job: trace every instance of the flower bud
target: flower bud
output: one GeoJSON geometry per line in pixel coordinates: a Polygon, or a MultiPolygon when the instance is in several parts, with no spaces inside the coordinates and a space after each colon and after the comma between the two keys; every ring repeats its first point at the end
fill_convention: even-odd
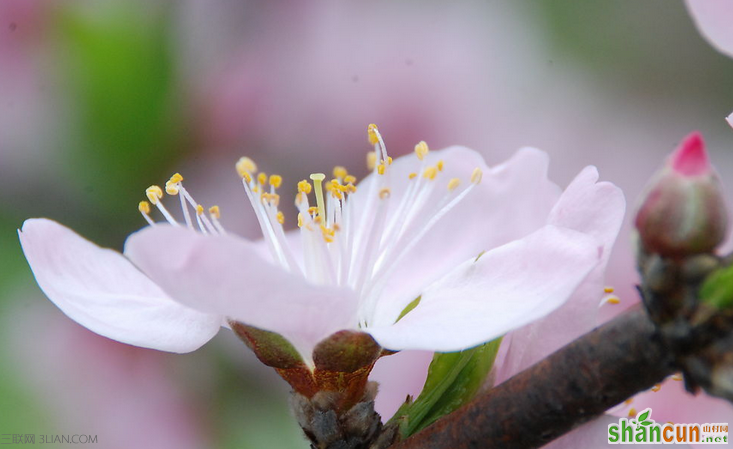
{"type": "Polygon", "coordinates": [[[682,257],[711,251],[724,239],[727,223],[727,216],[717,175],[710,164],[702,136],[697,132],[693,132],[685,138],[677,149],[669,158],[666,164],[652,179],[644,194],[636,216],[635,223],[644,250],[648,253],[654,253],[666,257],[682,257]]]}

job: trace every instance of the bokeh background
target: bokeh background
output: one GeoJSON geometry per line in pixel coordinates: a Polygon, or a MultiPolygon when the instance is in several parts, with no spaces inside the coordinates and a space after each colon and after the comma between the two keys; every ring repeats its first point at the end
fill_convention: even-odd
{"type": "MultiPolygon", "coordinates": [[[[647,178],[684,135],[696,128],[704,133],[715,163],[733,200],[733,132],[723,120],[733,109],[733,60],[719,54],[700,37],[681,1],[531,0],[463,1],[378,1],[106,0],[94,1],[0,0],[0,434],[98,434],[100,447],[211,448],[306,447],[287,411],[287,385],[259,363],[228,331],[194,354],[172,355],[127,346],[102,338],[73,323],[42,296],[22,255],[16,233],[25,218],[46,216],[65,224],[103,246],[121,249],[126,235],[145,224],[136,209],[147,185],[163,183],[175,170],[184,173],[187,187],[204,205],[220,204],[227,229],[255,239],[259,233],[232,165],[242,154],[252,156],[264,170],[285,176],[285,193],[309,173],[341,165],[363,177],[367,123],[377,123],[393,156],[408,153],[420,139],[434,148],[460,143],[481,151],[490,165],[503,161],[522,145],[536,146],[550,152],[552,178],[564,187],[584,165],[598,165],[602,178],[621,186],[632,208],[647,178]]],[[[629,225],[625,225],[614,253],[607,279],[623,300],[617,311],[636,303],[629,225]]],[[[401,372],[405,386],[421,383],[401,372]]],[[[295,212],[286,210],[286,219],[294,226],[295,212]]]]}

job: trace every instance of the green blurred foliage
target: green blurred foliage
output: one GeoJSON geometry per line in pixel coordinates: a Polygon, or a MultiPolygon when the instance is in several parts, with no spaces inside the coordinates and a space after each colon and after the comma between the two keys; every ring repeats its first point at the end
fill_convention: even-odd
{"type": "Polygon", "coordinates": [[[138,3],[102,2],[96,6],[70,7],[59,16],[59,41],[57,45],[65,63],[69,94],[72,99],[72,110],[76,113],[69,153],[67,169],[86,193],[87,210],[94,210],[94,221],[107,232],[128,233],[139,220],[136,211],[137,202],[144,199],[144,189],[152,183],[161,183],[169,169],[181,155],[186,140],[182,132],[182,118],[177,107],[178,96],[170,39],[170,28],[165,10],[156,10],[138,3]]]}
{"type": "Polygon", "coordinates": [[[662,100],[684,97],[692,103],[702,100],[714,102],[724,117],[733,102],[733,60],[716,52],[697,32],[682,1],[650,0],[643,2],[631,1],[586,0],[581,2],[570,0],[556,0],[544,2],[533,2],[537,18],[553,48],[582,64],[584,68],[593,72],[594,78],[612,89],[628,90],[644,98],[658,97],[662,100]]]}

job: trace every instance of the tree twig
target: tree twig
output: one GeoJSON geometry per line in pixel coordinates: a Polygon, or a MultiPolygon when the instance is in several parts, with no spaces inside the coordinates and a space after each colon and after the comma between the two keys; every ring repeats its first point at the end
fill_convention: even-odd
{"type": "Polygon", "coordinates": [[[606,410],[633,395],[649,388],[677,370],[671,355],[655,330],[655,326],[644,311],[637,309],[603,325],[562,348],[545,359],[494,388],[478,396],[470,403],[402,442],[392,445],[393,449],[467,448],[522,449],[538,448],[578,426],[600,415],[606,410]]]}

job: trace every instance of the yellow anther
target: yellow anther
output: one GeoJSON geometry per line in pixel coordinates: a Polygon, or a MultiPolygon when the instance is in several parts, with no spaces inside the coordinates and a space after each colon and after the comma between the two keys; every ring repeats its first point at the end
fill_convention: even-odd
{"type": "Polygon", "coordinates": [[[472,173],[471,175],[470,182],[474,184],[478,184],[481,182],[483,174],[482,170],[480,168],[476,167],[472,173]]]}
{"type": "Polygon", "coordinates": [[[624,401],[624,402],[626,405],[630,405],[634,401],[633,397],[631,398],[629,398],[624,401]]]}
{"type": "Polygon", "coordinates": [[[635,417],[637,414],[637,413],[636,409],[632,407],[629,411],[628,413],[628,417],[631,418],[635,417]]]}
{"type": "Polygon", "coordinates": [[[199,203],[196,207],[196,211],[197,215],[202,216],[204,212],[204,207],[200,204],[199,203]]]}
{"type": "Polygon", "coordinates": [[[276,215],[277,220],[281,225],[284,224],[285,220],[285,219],[284,215],[282,211],[278,211],[278,212],[276,215]]]}
{"type": "Polygon", "coordinates": [[[393,161],[393,158],[389,156],[388,155],[387,161],[387,165],[391,165],[393,161]]]}
{"type": "Polygon", "coordinates": [[[651,389],[651,391],[656,392],[660,391],[661,389],[661,384],[655,384],[651,389]]]}
{"type": "Polygon", "coordinates": [[[351,175],[348,175],[343,178],[343,182],[346,184],[355,184],[357,180],[355,176],[351,175]]]}
{"type": "Polygon", "coordinates": [[[169,195],[176,195],[178,194],[180,189],[177,183],[173,183],[170,179],[167,183],[166,181],[165,190],[169,195]]]}
{"type": "Polygon", "coordinates": [[[605,287],[604,290],[605,293],[612,293],[614,292],[614,288],[612,287],[605,287]]]}
{"type": "Polygon", "coordinates": [[[427,154],[428,154],[429,150],[428,146],[425,141],[421,141],[416,145],[414,150],[418,158],[418,159],[422,161],[427,154]]]}
{"type": "Polygon", "coordinates": [[[324,187],[327,192],[331,192],[333,191],[335,187],[334,187],[333,183],[329,182],[330,183],[326,183],[325,187],[324,187]]]}
{"type": "Polygon", "coordinates": [[[672,380],[677,381],[682,381],[683,379],[683,378],[682,374],[679,374],[679,373],[672,376],[672,380]]]}
{"type": "Polygon", "coordinates": [[[607,299],[607,303],[617,305],[615,304],[620,304],[621,300],[617,297],[610,297],[607,299]]]}
{"type": "Polygon", "coordinates": [[[150,205],[150,203],[146,201],[140,201],[138,207],[139,211],[144,214],[149,214],[151,210],[150,205]]]}
{"type": "Polygon", "coordinates": [[[307,181],[303,180],[298,183],[297,187],[299,192],[306,194],[306,195],[311,193],[312,189],[312,185],[307,181]]]}
{"type": "Polygon", "coordinates": [[[145,192],[148,199],[153,205],[157,204],[163,195],[163,191],[160,187],[156,185],[151,185],[153,186],[148,187],[145,192]]]}
{"type": "Polygon", "coordinates": [[[282,182],[282,177],[279,175],[271,175],[269,178],[269,184],[276,189],[281,187],[282,182]]]}
{"type": "Polygon", "coordinates": [[[318,207],[313,206],[308,208],[308,213],[313,216],[317,215],[318,211],[318,207]]]}
{"type": "Polygon", "coordinates": [[[379,142],[379,133],[376,125],[374,124],[369,124],[368,127],[368,139],[371,145],[377,145],[379,142]]]}
{"type": "Polygon", "coordinates": [[[408,179],[412,180],[413,179],[417,177],[418,176],[417,173],[413,173],[415,172],[408,174],[408,179]]]}
{"type": "Polygon", "coordinates": [[[391,192],[389,188],[384,188],[380,190],[379,195],[380,199],[385,199],[390,197],[391,192]]]}
{"type": "MultiPolygon", "coordinates": [[[[253,160],[247,157],[242,157],[236,163],[235,167],[240,176],[246,179],[245,174],[251,174],[257,172],[257,167],[253,160]]],[[[251,176],[248,180],[248,183],[251,179],[251,176]]]]}
{"type": "Polygon", "coordinates": [[[448,190],[451,191],[455,190],[460,184],[460,179],[458,178],[453,178],[449,181],[448,186],[448,190]]]}
{"type": "Polygon", "coordinates": [[[183,176],[179,173],[174,173],[176,174],[172,175],[168,182],[168,183],[175,184],[182,182],[184,180],[183,176]]]}
{"type": "Polygon", "coordinates": [[[357,191],[357,187],[350,183],[346,187],[346,192],[350,194],[354,193],[357,191]]]}
{"type": "Polygon", "coordinates": [[[333,224],[333,229],[334,233],[340,231],[340,226],[336,223],[333,224]]]}
{"type": "Polygon", "coordinates": [[[430,180],[434,180],[436,178],[438,171],[437,167],[432,166],[427,168],[426,168],[423,173],[423,177],[430,180]]]}
{"type": "Polygon", "coordinates": [[[378,174],[383,175],[384,175],[386,167],[385,166],[383,163],[381,163],[377,166],[377,170],[378,174]]]}
{"type": "Polygon", "coordinates": [[[377,158],[376,153],[373,151],[367,153],[367,166],[369,171],[374,170],[375,166],[376,166],[377,158]]]}
{"type": "Polygon", "coordinates": [[[444,167],[444,162],[443,160],[439,160],[436,165],[436,167],[438,170],[439,171],[443,171],[444,167]]]}
{"type": "Polygon", "coordinates": [[[303,215],[300,213],[298,213],[297,219],[297,223],[298,227],[302,227],[304,223],[303,215]]]}
{"type": "Polygon", "coordinates": [[[348,174],[348,173],[345,167],[341,166],[335,166],[333,170],[333,175],[335,178],[344,179],[348,174]]]}
{"type": "Polygon", "coordinates": [[[267,183],[267,181],[268,177],[267,177],[266,173],[262,172],[263,173],[259,173],[257,179],[259,184],[263,186],[267,183]]]}
{"type": "Polygon", "coordinates": [[[335,198],[339,200],[343,200],[343,196],[342,192],[334,188],[334,189],[331,190],[331,195],[335,198]]]}
{"type": "Polygon", "coordinates": [[[325,204],[324,200],[323,195],[322,183],[325,178],[325,174],[321,173],[315,173],[310,175],[310,179],[313,180],[316,198],[316,202],[318,209],[318,213],[320,217],[325,217],[325,204]]]}
{"type": "Polygon", "coordinates": [[[215,205],[209,208],[209,214],[217,219],[220,219],[221,217],[220,209],[218,205],[215,205]]]}
{"type": "Polygon", "coordinates": [[[250,173],[246,172],[242,173],[239,174],[241,174],[243,179],[249,184],[251,183],[252,179],[250,173]]]}

